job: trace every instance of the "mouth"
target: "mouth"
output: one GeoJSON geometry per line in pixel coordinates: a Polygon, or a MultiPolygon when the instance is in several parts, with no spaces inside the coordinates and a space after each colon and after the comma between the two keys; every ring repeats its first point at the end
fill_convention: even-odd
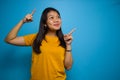
{"type": "Polygon", "coordinates": [[[52,24],[56,27],[59,27],[61,25],[59,24],[52,24]]]}

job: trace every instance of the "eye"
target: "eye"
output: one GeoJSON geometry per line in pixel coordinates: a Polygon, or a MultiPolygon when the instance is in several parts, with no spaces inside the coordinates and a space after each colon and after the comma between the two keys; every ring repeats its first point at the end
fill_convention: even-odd
{"type": "Polygon", "coordinates": [[[59,15],[58,18],[61,18],[59,15]]]}
{"type": "Polygon", "coordinates": [[[53,19],[55,18],[51,16],[50,18],[49,16],[49,19],[53,19]]]}

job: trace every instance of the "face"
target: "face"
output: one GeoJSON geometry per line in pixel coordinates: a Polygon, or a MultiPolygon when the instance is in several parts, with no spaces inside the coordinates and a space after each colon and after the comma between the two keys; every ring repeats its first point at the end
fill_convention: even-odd
{"type": "Polygon", "coordinates": [[[51,31],[55,31],[60,29],[61,25],[61,19],[58,13],[54,11],[50,11],[47,15],[47,23],[46,21],[47,25],[51,31]]]}

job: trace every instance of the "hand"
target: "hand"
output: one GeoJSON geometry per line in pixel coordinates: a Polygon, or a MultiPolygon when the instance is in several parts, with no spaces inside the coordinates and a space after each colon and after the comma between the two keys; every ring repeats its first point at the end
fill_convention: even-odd
{"type": "Polygon", "coordinates": [[[67,34],[63,36],[65,37],[64,38],[66,45],[71,45],[73,39],[72,36],[73,35],[67,34]]]}
{"type": "Polygon", "coordinates": [[[35,14],[35,10],[33,10],[31,14],[27,14],[23,20],[24,23],[28,22],[32,22],[34,20],[32,19],[34,12],[35,14]]]}
{"type": "Polygon", "coordinates": [[[71,45],[73,38],[72,39],[72,34],[76,29],[77,28],[73,28],[68,34],[64,35],[64,38],[66,45],[71,45]]]}

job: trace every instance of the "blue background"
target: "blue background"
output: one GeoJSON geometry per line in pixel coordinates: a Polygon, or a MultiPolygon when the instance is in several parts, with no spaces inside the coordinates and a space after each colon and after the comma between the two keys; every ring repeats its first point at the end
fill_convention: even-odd
{"type": "Polygon", "coordinates": [[[33,17],[34,21],[31,23],[24,24],[22,28],[20,30],[18,34],[20,36],[28,34],[37,32],[38,31],[39,21],[42,11],[47,7],[53,7],[59,10],[61,14],[62,20],[62,29],[64,33],[65,34],[69,32],[72,28],[76,27],[77,29],[73,34],[72,53],[74,62],[73,65],[72,69],[68,71],[66,71],[67,75],[67,80],[120,80],[120,0],[0,0],[0,80],[29,80],[30,78],[31,55],[31,48],[29,47],[21,47],[10,45],[5,43],[4,40],[5,37],[8,33],[27,13],[31,13],[31,11],[36,7],[36,11],[33,17]]]}

